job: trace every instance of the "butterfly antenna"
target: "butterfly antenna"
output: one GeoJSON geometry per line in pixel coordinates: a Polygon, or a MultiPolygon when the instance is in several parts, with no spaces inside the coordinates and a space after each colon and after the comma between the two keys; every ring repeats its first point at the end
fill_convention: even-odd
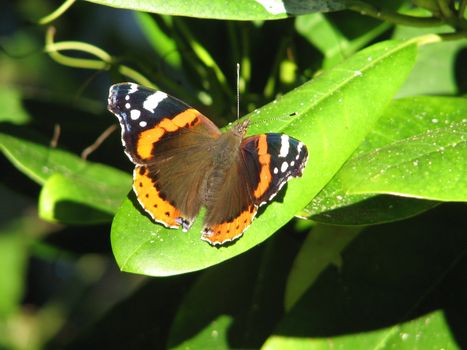
{"type": "Polygon", "coordinates": [[[236,68],[236,85],[237,101],[237,120],[239,120],[240,108],[240,86],[239,88],[240,82],[240,65],[241,64],[237,63],[236,68]]]}

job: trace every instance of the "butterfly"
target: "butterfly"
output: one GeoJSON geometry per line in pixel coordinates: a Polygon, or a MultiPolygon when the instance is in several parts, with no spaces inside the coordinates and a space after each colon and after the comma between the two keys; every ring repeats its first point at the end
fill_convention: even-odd
{"type": "Polygon", "coordinates": [[[133,83],[121,83],[110,86],[107,108],[120,120],[121,136],[125,152],[135,167],[133,174],[133,189],[141,206],[153,220],[170,228],[180,228],[187,232],[202,207],[207,208],[201,238],[213,245],[219,245],[236,239],[242,235],[254,219],[259,207],[272,199],[290,178],[301,176],[307,161],[308,153],[306,145],[300,141],[285,134],[268,133],[245,137],[250,120],[237,123],[228,131],[222,133],[212,121],[198,111],[179,100],[162,92],[133,83]]]}

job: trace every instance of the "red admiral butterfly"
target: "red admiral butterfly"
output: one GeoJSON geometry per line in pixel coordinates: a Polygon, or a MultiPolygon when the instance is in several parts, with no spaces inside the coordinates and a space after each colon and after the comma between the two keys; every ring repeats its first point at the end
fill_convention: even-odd
{"type": "Polygon", "coordinates": [[[231,241],[242,235],[254,218],[259,206],[271,200],[290,178],[301,176],[306,163],[308,154],[306,146],[301,142],[287,135],[272,133],[255,135],[243,139],[249,124],[248,120],[236,124],[228,131],[223,133],[204,115],[181,101],[164,93],[132,83],[122,83],[109,87],[108,108],[119,120],[122,130],[122,141],[127,155],[135,165],[133,188],[142,207],[156,221],[168,227],[188,230],[202,207],[207,209],[201,238],[215,245],[231,241]]]}

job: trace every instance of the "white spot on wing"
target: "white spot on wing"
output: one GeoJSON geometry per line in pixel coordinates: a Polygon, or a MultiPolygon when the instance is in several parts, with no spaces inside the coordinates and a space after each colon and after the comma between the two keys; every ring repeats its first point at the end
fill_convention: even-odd
{"type": "Polygon", "coordinates": [[[281,172],[285,172],[286,171],[288,167],[288,163],[285,161],[284,161],[281,166],[281,172]]]}
{"type": "Polygon", "coordinates": [[[287,156],[289,152],[289,137],[286,135],[282,135],[281,138],[281,146],[279,154],[279,157],[283,158],[287,156]]]}
{"type": "Polygon", "coordinates": [[[140,127],[146,127],[147,126],[147,122],[146,121],[142,121],[139,123],[140,127]]]}
{"type": "Polygon", "coordinates": [[[140,117],[141,113],[139,110],[134,109],[130,111],[130,116],[132,120],[136,120],[140,117]]]}
{"type": "Polygon", "coordinates": [[[138,89],[138,85],[133,83],[131,83],[129,84],[130,88],[128,92],[128,94],[131,94],[137,91],[138,89]]]}
{"type": "Polygon", "coordinates": [[[299,142],[297,146],[297,154],[295,158],[297,160],[299,159],[300,155],[302,149],[304,144],[301,142],[299,142]]]}
{"type": "Polygon", "coordinates": [[[279,171],[277,167],[276,166],[273,170],[274,175],[275,174],[278,174],[278,170],[279,171]]]}
{"type": "Polygon", "coordinates": [[[130,98],[130,96],[128,95],[127,96],[126,94],[125,99],[127,102],[130,98]]]}
{"type": "Polygon", "coordinates": [[[160,102],[167,98],[167,94],[163,92],[158,91],[154,93],[150,95],[149,95],[143,103],[143,108],[144,108],[149,111],[154,112],[160,102]]]}
{"type": "Polygon", "coordinates": [[[130,103],[126,103],[125,106],[126,109],[130,109],[131,108],[131,104],[130,103]]]}

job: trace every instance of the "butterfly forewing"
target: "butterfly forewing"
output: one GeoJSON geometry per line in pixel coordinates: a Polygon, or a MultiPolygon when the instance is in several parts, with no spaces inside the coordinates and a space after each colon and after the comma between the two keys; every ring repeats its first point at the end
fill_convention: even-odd
{"type": "Polygon", "coordinates": [[[203,175],[210,162],[205,150],[221,133],[213,123],[199,112],[179,100],[161,92],[132,83],[122,83],[111,86],[109,93],[109,110],[117,116],[122,128],[122,140],[126,153],[132,162],[143,167],[138,167],[134,173],[134,189],[140,203],[153,219],[170,227],[182,226],[187,229],[200,209],[199,189],[203,180],[203,175]]]}

